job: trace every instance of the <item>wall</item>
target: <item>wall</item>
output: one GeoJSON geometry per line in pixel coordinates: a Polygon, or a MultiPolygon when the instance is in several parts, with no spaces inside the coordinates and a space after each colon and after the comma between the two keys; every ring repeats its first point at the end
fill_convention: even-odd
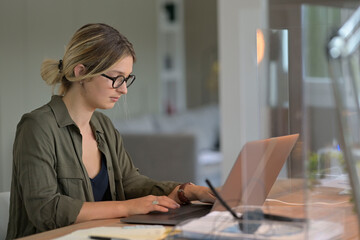
{"type": "Polygon", "coordinates": [[[134,67],[134,73],[137,77],[135,84],[129,90],[125,103],[120,102],[113,110],[105,112],[114,119],[125,115],[135,116],[141,113],[158,112],[157,89],[157,62],[153,60],[156,53],[156,24],[157,20],[156,15],[155,0],[108,0],[104,1],[88,0],[80,0],[76,1],[66,0],[59,1],[53,0],[36,0],[32,1],[20,0],[16,1],[8,0],[1,0],[0,5],[0,105],[0,191],[9,190],[11,178],[12,147],[17,123],[23,113],[30,111],[48,102],[51,95],[51,88],[44,83],[40,76],[40,66],[43,59],[48,58],[60,59],[63,55],[65,46],[75,31],[84,24],[91,22],[102,22],[112,25],[125,35],[133,42],[138,59],[134,67]]]}
{"type": "Polygon", "coordinates": [[[248,141],[262,138],[264,131],[261,127],[260,116],[259,87],[256,74],[257,70],[256,61],[256,28],[266,28],[267,10],[267,1],[263,0],[218,0],[218,7],[219,50],[220,72],[219,78],[220,86],[221,135],[221,150],[223,154],[223,161],[222,172],[223,180],[228,174],[242,146],[248,141]]]}

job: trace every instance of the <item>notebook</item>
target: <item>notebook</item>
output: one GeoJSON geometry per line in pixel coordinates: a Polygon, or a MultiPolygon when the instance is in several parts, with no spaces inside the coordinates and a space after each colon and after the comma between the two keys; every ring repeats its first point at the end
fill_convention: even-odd
{"type": "MultiPolygon", "coordinates": [[[[243,205],[259,206],[263,204],[270,190],[278,177],[279,173],[295,144],[300,134],[294,134],[249,142],[244,145],[237,158],[224,184],[221,189],[220,193],[224,200],[232,207],[243,205]]],[[[134,215],[126,218],[122,218],[121,221],[126,223],[147,224],[176,225],[183,221],[204,216],[211,211],[226,211],[216,199],[214,205],[206,204],[191,204],[183,206],[177,209],[171,209],[168,213],[154,212],[147,214],[134,215]]]]}

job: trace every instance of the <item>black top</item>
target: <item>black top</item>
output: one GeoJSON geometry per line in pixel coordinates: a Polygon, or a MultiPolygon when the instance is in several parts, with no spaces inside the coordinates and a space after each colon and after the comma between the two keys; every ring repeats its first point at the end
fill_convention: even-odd
{"type": "Polygon", "coordinates": [[[109,178],[106,163],[105,155],[101,153],[101,167],[100,171],[97,176],[91,179],[90,177],[94,198],[95,201],[104,201],[111,200],[111,198],[109,186],[109,178]]]}

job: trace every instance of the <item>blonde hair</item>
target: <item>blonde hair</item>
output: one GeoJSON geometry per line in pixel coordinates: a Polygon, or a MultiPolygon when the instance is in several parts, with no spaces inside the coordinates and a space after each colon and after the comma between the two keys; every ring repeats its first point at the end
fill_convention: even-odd
{"type": "Polygon", "coordinates": [[[97,23],[99,24],[89,24],[85,25],[76,31],[66,48],[64,56],[62,60],[47,59],[43,61],[41,68],[41,76],[46,83],[53,86],[53,88],[60,83],[59,94],[64,95],[69,89],[71,87],[72,83],[97,76],[108,69],[119,60],[127,56],[132,56],[135,63],[136,58],[133,46],[126,37],[110,26],[97,23]],[[86,73],[78,77],[75,77],[73,68],[79,64],[83,64],[86,68],[86,73]]]}

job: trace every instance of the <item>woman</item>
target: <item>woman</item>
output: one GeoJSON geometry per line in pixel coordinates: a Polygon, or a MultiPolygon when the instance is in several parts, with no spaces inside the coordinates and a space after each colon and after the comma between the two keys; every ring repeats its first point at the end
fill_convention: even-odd
{"type": "Polygon", "coordinates": [[[67,47],[63,59],[59,61],[47,60],[43,62],[41,74],[44,81],[53,86],[60,84],[59,95],[54,95],[49,103],[23,116],[17,127],[13,151],[13,173],[11,191],[10,215],[7,240],[94,219],[114,218],[157,211],[165,212],[193,200],[199,200],[205,202],[214,202],[214,197],[208,188],[191,184],[180,184],[173,182],[159,182],[139,174],[124,148],[121,136],[106,116],[95,109],[111,109],[121,96],[127,93],[128,88],[136,79],[132,73],[135,56],[132,44],[114,28],[104,24],[88,24],[79,29],[74,35],[67,47]]]}

